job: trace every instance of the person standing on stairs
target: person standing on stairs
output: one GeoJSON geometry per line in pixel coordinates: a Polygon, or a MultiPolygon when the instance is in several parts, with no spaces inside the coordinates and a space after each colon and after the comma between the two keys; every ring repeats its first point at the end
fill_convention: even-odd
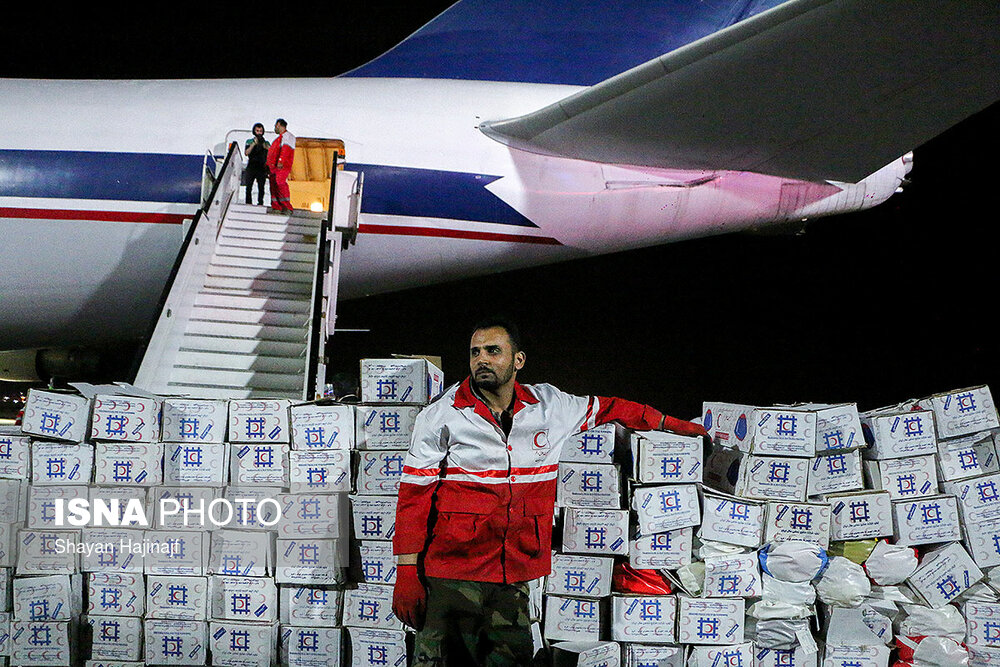
{"type": "Polygon", "coordinates": [[[248,159],[246,170],[246,186],[245,203],[249,206],[252,202],[252,189],[255,182],[257,185],[257,206],[263,205],[264,191],[265,182],[268,176],[267,157],[270,144],[264,137],[265,129],[262,123],[254,123],[252,130],[254,136],[246,141],[245,148],[245,154],[248,159]]]}
{"type": "Polygon", "coordinates": [[[278,136],[270,145],[267,156],[267,166],[270,171],[269,180],[271,195],[271,210],[278,212],[293,210],[290,199],[290,191],[287,181],[293,165],[295,149],[295,137],[287,129],[287,123],[284,119],[280,118],[275,121],[274,131],[278,136]]]}

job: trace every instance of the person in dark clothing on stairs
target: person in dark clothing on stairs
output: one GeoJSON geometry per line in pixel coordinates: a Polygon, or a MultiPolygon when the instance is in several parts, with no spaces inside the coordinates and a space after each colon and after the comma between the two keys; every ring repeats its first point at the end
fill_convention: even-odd
{"type": "Polygon", "coordinates": [[[270,144],[264,137],[265,129],[262,123],[255,123],[252,129],[253,137],[247,140],[245,147],[245,154],[248,158],[248,163],[246,169],[246,188],[245,203],[249,205],[253,202],[251,194],[253,185],[256,182],[258,191],[257,200],[257,205],[263,205],[264,197],[264,185],[269,173],[266,161],[270,144]]]}

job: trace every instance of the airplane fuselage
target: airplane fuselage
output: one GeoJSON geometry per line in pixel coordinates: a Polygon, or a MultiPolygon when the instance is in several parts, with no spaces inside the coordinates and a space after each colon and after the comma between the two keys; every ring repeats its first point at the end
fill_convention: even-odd
{"type": "Polygon", "coordinates": [[[858,184],[808,183],[754,173],[669,170],[602,164],[527,153],[492,141],[477,128],[484,121],[517,116],[555,102],[580,89],[576,86],[447,80],[338,78],[332,79],[147,81],[0,81],[0,105],[15,127],[0,142],[0,309],[0,350],[131,338],[144,333],[182,241],[182,220],[192,217],[200,203],[203,165],[225,154],[226,143],[258,121],[268,126],[282,116],[295,136],[344,140],[348,168],[366,172],[358,242],[343,258],[340,298],[350,298],[458,278],[752,228],[778,222],[858,210],[884,201],[897,189],[909,166],[900,158],[858,184]]]}

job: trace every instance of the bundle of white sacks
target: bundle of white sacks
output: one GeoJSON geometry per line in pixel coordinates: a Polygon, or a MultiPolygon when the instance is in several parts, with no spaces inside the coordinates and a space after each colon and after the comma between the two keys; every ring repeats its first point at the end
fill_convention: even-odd
{"type": "MultiPolygon", "coordinates": [[[[850,667],[1000,665],[1000,465],[992,436],[1000,427],[988,387],[976,387],[860,414],[854,404],[768,407],[706,402],[702,418],[713,442],[654,432],[630,433],[610,424],[578,435],[564,445],[559,474],[553,571],[538,586],[537,640],[550,646],[557,664],[692,667],[850,667]]],[[[443,385],[434,365],[418,360],[370,360],[363,367],[364,405],[293,405],[279,401],[219,401],[142,396],[132,389],[84,391],[84,395],[32,391],[22,429],[0,432],[0,653],[15,665],[69,665],[89,656],[91,665],[176,664],[334,666],[405,665],[408,632],[391,613],[395,495],[413,417],[443,385]],[[101,500],[115,499],[116,525],[94,526],[101,500]]]]}

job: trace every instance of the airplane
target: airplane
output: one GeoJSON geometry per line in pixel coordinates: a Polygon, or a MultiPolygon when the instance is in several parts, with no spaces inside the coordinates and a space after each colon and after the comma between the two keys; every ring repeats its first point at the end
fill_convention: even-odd
{"type": "Polygon", "coordinates": [[[286,117],[298,138],[341,141],[347,167],[366,174],[359,238],[341,269],[340,295],[346,299],[431,283],[861,210],[884,202],[904,185],[913,160],[909,151],[1000,98],[1000,7],[987,0],[950,3],[854,0],[668,0],[625,3],[461,0],[381,57],[335,78],[95,81],[1,80],[0,105],[6,118],[31,119],[31,132],[9,132],[0,141],[0,341],[8,366],[33,367],[38,352],[110,347],[145,332],[182,241],[184,224],[200,204],[204,172],[252,120],[286,117]]]}

